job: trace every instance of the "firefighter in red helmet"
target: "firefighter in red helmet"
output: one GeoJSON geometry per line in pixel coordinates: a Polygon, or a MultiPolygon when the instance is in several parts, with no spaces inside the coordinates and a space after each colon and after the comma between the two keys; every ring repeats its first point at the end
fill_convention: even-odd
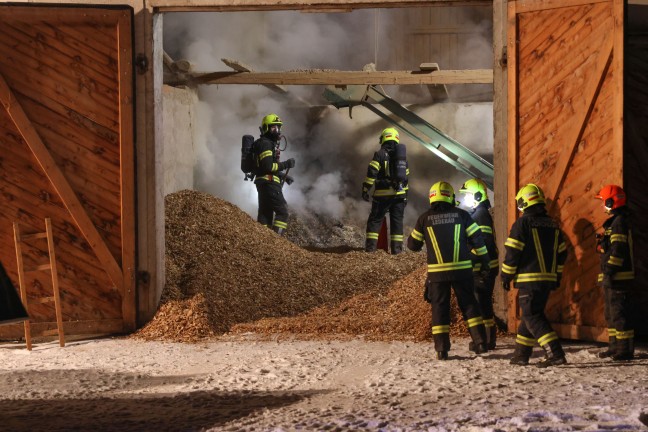
{"type": "Polygon", "coordinates": [[[597,250],[601,255],[600,266],[602,271],[598,276],[598,282],[604,288],[605,304],[605,316],[608,326],[609,344],[608,349],[598,354],[600,358],[611,357],[614,361],[631,360],[634,356],[634,325],[632,317],[632,289],[634,281],[633,243],[630,222],[630,216],[626,203],[626,194],[620,186],[614,185],[605,185],[595,197],[603,201],[604,209],[610,216],[603,224],[603,234],[597,234],[597,250]]]}

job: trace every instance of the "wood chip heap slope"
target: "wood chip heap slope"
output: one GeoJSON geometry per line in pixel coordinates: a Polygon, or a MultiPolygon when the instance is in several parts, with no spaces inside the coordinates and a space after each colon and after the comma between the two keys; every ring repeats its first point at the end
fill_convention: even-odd
{"type": "MultiPolygon", "coordinates": [[[[196,341],[230,332],[236,324],[250,323],[262,319],[298,316],[320,307],[337,308],[346,300],[360,309],[370,307],[385,308],[385,302],[363,302],[361,298],[381,299],[387,296],[393,283],[418,270],[417,276],[411,276],[411,289],[419,284],[413,299],[403,292],[402,301],[413,303],[409,307],[430,309],[421,298],[426,254],[407,252],[394,257],[381,251],[370,255],[363,252],[332,253],[310,252],[299,247],[258,223],[234,205],[205,193],[186,190],[166,196],[166,260],[167,282],[158,311],[151,322],[138,331],[134,336],[151,340],[196,341]],[[351,298],[357,295],[362,296],[357,301],[351,298]]],[[[355,326],[367,334],[365,329],[373,327],[383,328],[376,321],[385,311],[364,311],[363,316],[376,316],[371,322],[355,326]]],[[[406,322],[400,326],[394,323],[386,326],[395,337],[399,328],[409,327],[406,322]]],[[[339,329],[333,324],[327,324],[327,332],[346,333],[349,329],[339,329]]],[[[389,306],[396,312],[402,306],[389,306]]],[[[422,312],[417,311],[412,317],[416,319],[422,312]]],[[[429,324],[422,324],[429,332],[429,324]]],[[[396,292],[390,298],[399,298],[396,292]]]]}

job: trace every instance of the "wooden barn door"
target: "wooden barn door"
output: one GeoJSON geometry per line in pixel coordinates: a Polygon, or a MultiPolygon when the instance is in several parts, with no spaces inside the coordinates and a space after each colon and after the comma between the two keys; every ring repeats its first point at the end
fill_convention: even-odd
{"type": "MultiPolygon", "coordinates": [[[[0,6],[0,214],[0,258],[13,281],[17,284],[16,257],[11,222],[18,222],[23,233],[44,230],[46,217],[52,220],[65,334],[116,333],[134,329],[136,320],[135,287],[134,142],[133,132],[132,9],[124,8],[0,6]]],[[[53,305],[30,303],[30,311],[33,334],[41,334],[56,327],[53,305]]],[[[51,295],[50,273],[27,273],[27,296],[36,298],[51,295]]],[[[23,247],[25,265],[42,263],[47,246],[34,239],[32,246],[23,247]]],[[[0,337],[20,335],[21,325],[0,327],[0,337]]]]}
{"type": "MultiPolygon", "coordinates": [[[[623,0],[522,0],[509,2],[508,50],[509,137],[508,196],[515,196],[518,188],[527,183],[536,183],[543,188],[549,200],[548,208],[551,215],[560,220],[569,245],[569,257],[566,263],[561,288],[552,294],[547,309],[548,315],[558,333],[563,337],[576,339],[607,340],[606,325],[603,310],[603,291],[595,285],[599,267],[599,257],[595,252],[595,234],[607,217],[595,195],[602,186],[609,183],[623,184],[623,0]]],[[[510,293],[509,329],[515,331],[519,318],[515,293],[510,293]]],[[[517,217],[516,209],[511,206],[508,215],[509,227],[517,217]]]]}

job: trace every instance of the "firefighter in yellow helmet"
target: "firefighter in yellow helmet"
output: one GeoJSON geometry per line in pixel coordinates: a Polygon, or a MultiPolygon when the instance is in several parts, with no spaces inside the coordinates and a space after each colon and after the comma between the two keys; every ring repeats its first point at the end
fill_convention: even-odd
{"type": "Polygon", "coordinates": [[[474,178],[466,181],[458,191],[466,195],[467,203],[471,208],[470,215],[480,228],[487,248],[490,261],[488,275],[484,278],[480,276],[481,264],[477,256],[473,255],[473,259],[476,264],[473,269],[475,288],[475,294],[480,306],[486,329],[489,351],[496,348],[496,329],[494,317],[493,300],[494,287],[499,265],[493,220],[489,210],[491,206],[488,196],[486,184],[480,178],[474,178]]]}
{"type": "Polygon", "coordinates": [[[489,273],[489,256],[479,227],[465,210],[455,207],[455,195],[452,186],[443,180],[432,185],[429,194],[430,208],[419,216],[413,230],[408,239],[407,246],[414,251],[420,251],[425,244],[427,251],[428,273],[424,291],[424,299],[432,305],[432,333],[438,360],[446,360],[451,345],[449,336],[451,287],[454,291],[472,340],[475,352],[479,354],[487,352],[487,344],[486,333],[480,309],[474,294],[473,267],[471,256],[471,248],[483,263],[482,272],[489,273]]]}
{"type": "Polygon", "coordinates": [[[388,211],[390,215],[390,245],[392,254],[400,254],[403,249],[403,219],[407,201],[409,169],[407,163],[405,145],[400,143],[399,134],[395,128],[387,128],[382,131],[379,140],[381,147],[374,155],[367,169],[367,175],[362,186],[362,198],[366,201],[370,201],[369,191],[374,187],[372,205],[367,223],[365,248],[367,252],[376,252],[379,233],[383,219],[388,211]]]}
{"type": "Polygon", "coordinates": [[[553,330],[544,312],[551,291],[559,287],[566,255],[566,246],[558,223],[547,214],[544,193],[540,187],[534,184],[527,184],[520,189],[516,196],[517,208],[524,213],[513,224],[505,244],[506,254],[501,271],[502,288],[508,291],[512,281],[518,290],[518,300],[521,311],[521,319],[517,332],[514,354],[509,363],[517,365],[528,365],[534,345],[538,343],[545,351],[545,358],[536,365],[543,368],[567,363],[558,335],[553,330]]]}
{"type": "Polygon", "coordinates": [[[280,235],[284,235],[287,228],[288,212],[287,203],[283,195],[282,188],[284,181],[290,185],[293,179],[287,175],[287,170],[295,166],[295,160],[291,158],[283,162],[279,161],[278,149],[281,136],[282,120],[275,114],[269,114],[263,118],[260,128],[261,136],[253,143],[252,150],[255,160],[255,183],[258,194],[258,214],[257,221],[266,226],[271,228],[280,235]]]}
{"type": "Polygon", "coordinates": [[[630,213],[626,204],[626,193],[619,185],[605,185],[595,197],[602,200],[605,211],[611,216],[603,223],[603,235],[598,234],[597,250],[601,255],[600,264],[601,272],[598,276],[598,282],[604,288],[605,302],[604,314],[608,325],[609,345],[608,349],[598,354],[600,358],[611,357],[615,361],[634,359],[634,345],[633,288],[635,276],[633,257],[633,242],[630,221],[630,213]]]}

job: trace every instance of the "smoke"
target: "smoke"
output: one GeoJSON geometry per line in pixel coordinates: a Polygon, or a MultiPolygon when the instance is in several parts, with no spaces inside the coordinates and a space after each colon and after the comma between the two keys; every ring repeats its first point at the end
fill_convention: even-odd
{"type": "MultiPolygon", "coordinates": [[[[194,172],[195,188],[212,194],[235,204],[255,218],[257,209],[256,188],[252,182],[245,182],[239,167],[241,138],[245,133],[258,137],[261,118],[270,113],[277,113],[284,122],[282,131],[289,142],[280,159],[296,158],[296,166],[289,172],[296,182],[283,188],[291,211],[323,215],[364,226],[371,205],[360,200],[361,185],[373,152],[379,149],[378,140],[382,128],[392,126],[363,107],[354,107],[352,120],[347,109],[338,110],[328,105],[322,96],[323,86],[289,86],[287,95],[278,94],[263,86],[245,85],[206,85],[199,88],[194,136],[197,165],[194,172]]],[[[314,69],[360,70],[367,63],[384,63],[377,48],[390,46],[396,30],[389,27],[397,10],[360,10],[342,14],[306,14],[298,12],[190,13],[164,14],[164,49],[175,59],[186,59],[192,62],[195,70],[206,72],[228,70],[221,58],[235,59],[258,71],[314,69]]],[[[492,153],[492,106],[443,104],[430,107],[412,107],[423,117],[481,155],[492,153]]],[[[430,185],[439,180],[449,181],[458,189],[468,177],[433,156],[428,150],[402,136],[402,142],[407,144],[411,174],[410,198],[406,214],[406,225],[412,226],[419,214],[427,208],[427,193],[430,185]]]]}

